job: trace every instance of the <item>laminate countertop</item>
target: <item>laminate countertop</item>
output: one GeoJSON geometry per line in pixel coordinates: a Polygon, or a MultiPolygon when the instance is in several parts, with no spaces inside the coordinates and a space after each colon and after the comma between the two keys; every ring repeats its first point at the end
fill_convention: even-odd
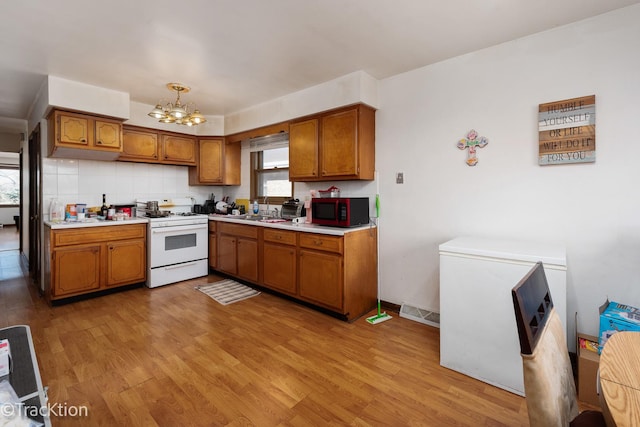
{"type": "Polygon", "coordinates": [[[56,223],[49,221],[44,221],[44,224],[52,229],[86,228],[94,227],[113,226],[117,226],[133,224],[148,223],[148,219],[144,218],[129,218],[121,221],[105,220],[96,220],[92,219],[79,221],[60,222],[56,223]]]}
{"type": "Polygon", "coordinates": [[[277,222],[268,222],[272,220],[250,220],[244,219],[245,215],[239,217],[228,215],[209,215],[209,220],[214,221],[257,226],[268,228],[273,228],[294,231],[331,235],[342,236],[351,232],[358,231],[370,228],[375,228],[375,224],[371,223],[365,225],[347,228],[339,227],[332,227],[309,223],[295,223],[291,221],[277,222]]]}

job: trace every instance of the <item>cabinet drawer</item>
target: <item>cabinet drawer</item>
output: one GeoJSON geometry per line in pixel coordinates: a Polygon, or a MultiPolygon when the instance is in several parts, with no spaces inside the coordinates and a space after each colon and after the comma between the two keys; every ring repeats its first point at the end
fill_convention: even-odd
{"type": "Polygon", "coordinates": [[[56,247],[70,245],[128,239],[141,238],[145,238],[146,234],[146,224],[136,224],[134,225],[128,225],[108,226],[89,228],[62,230],[55,230],[53,233],[53,245],[56,247]]]}
{"type": "Polygon", "coordinates": [[[228,234],[250,238],[257,239],[258,235],[258,227],[254,226],[246,225],[242,225],[226,223],[219,223],[219,232],[221,233],[228,234]]]}
{"type": "Polygon", "coordinates": [[[330,236],[315,234],[301,233],[299,243],[301,248],[306,248],[338,253],[343,253],[343,237],[330,236]]]}
{"type": "Polygon", "coordinates": [[[208,224],[208,231],[211,232],[216,232],[217,230],[217,222],[215,221],[209,221],[208,224]]]}
{"type": "Polygon", "coordinates": [[[284,244],[289,245],[296,245],[296,233],[292,231],[285,231],[265,228],[263,232],[265,242],[271,242],[284,244]]]}

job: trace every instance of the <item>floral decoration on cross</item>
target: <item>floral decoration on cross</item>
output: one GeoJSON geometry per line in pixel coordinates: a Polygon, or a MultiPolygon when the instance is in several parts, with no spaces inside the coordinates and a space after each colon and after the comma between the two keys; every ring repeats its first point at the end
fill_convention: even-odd
{"type": "Polygon", "coordinates": [[[476,131],[472,129],[467,133],[466,138],[458,140],[457,147],[462,150],[469,148],[468,155],[466,162],[469,166],[475,166],[478,162],[476,155],[476,147],[482,148],[488,144],[488,139],[485,137],[479,137],[476,131]]]}

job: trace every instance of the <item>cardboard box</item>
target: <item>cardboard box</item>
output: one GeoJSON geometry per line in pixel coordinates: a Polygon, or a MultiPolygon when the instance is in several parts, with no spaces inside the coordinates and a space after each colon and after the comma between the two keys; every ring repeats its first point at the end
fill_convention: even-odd
{"type": "Polygon", "coordinates": [[[11,356],[10,350],[9,341],[5,339],[0,340],[0,378],[7,375],[11,372],[11,366],[10,362],[11,356]]]}
{"type": "Polygon", "coordinates": [[[599,364],[599,356],[597,349],[598,337],[584,334],[578,333],[578,345],[577,349],[578,367],[578,377],[577,384],[579,400],[600,408],[599,396],[597,390],[597,375],[599,364]]]}
{"type": "Polygon", "coordinates": [[[640,309],[615,302],[610,302],[607,300],[600,308],[600,320],[598,342],[599,353],[601,353],[603,347],[610,336],[619,331],[640,331],[640,309]]]}

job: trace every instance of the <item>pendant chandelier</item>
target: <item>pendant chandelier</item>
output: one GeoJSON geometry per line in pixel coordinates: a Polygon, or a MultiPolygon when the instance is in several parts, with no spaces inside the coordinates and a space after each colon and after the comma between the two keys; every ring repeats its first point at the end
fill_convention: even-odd
{"type": "Polygon", "coordinates": [[[161,123],[173,123],[181,125],[192,126],[206,122],[206,120],[193,103],[182,104],[180,100],[180,94],[190,92],[190,88],[180,83],[169,83],[165,86],[170,90],[177,92],[177,98],[174,103],[168,102],[163,104],[161,100],[148,115],[159,120],[161,123]],[[193,105],[193,110],[190,109],[193,105]]]}

